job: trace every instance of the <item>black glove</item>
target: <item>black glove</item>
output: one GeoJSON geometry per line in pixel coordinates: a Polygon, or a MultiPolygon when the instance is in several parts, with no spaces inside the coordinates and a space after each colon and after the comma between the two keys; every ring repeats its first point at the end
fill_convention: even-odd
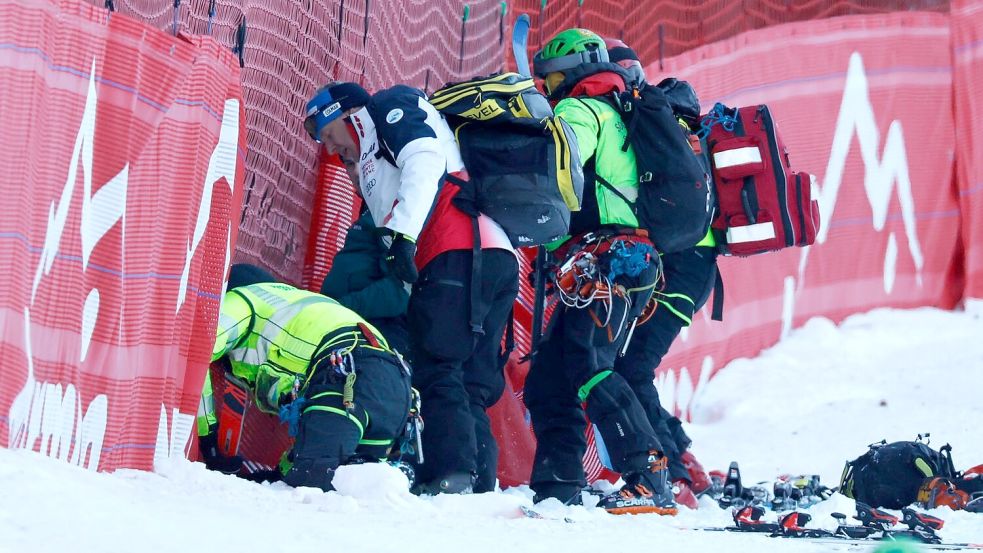
{"type": "Polygon", "coordinates": [[[199,449],[203,460],[207,469],[224,473],[225,474],[237,474],[242,467],[243,459],[239,456],[225,456],[218,451],[217,444],[217,435],[213,431],[208,434],[203,436],[199,436],[199,449]]]}
{"type": "Polygon", "coordinates": [[[416,282],[419,276],[415,263],[416,245],[414,240],[400,233],[396,233],[388,251],[386,260],[394,276],[407,283],[411,284],[416,282]]]}

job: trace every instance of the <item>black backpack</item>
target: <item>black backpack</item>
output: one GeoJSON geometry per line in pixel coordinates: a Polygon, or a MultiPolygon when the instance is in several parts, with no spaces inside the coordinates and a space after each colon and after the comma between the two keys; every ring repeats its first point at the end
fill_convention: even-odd
{"type": "Polygon", "coordinates": [[[715,198],[711,179],[702,159],[699,139],[681,124],[661,87],[647,85],[640,88],[603,98],[619,112],[627,129],[627,138],[621,149],[626,152],[630,144],[635,152],[639,182],[638,199],[632,203],[601,177],[596,177],[598,183],[606,187],[632,206],[642,228],[647,229],[650,237],[660,252],[669,253],[680,251],[695,245],[706,236],[715,212],[715,198]]]}
{"type": "Polygon", "coordinates": [[[942,448],[943,453],[936,451],[922,442],[902,441],[888,444],[883,442],[870,445],[866,454],[846,463],[841,479],[839,490],[841,494],[873,507],[900,509],[916,502],[919,488],[925,479],[938,476],[954,479],[956,474],[951,457],[951,448],[948,444],[942,448]]]}
{"type": "Polygon", "coordinates": [[[574,133],[563,120],[555,118],[547,100],[536,88],[532,79],[513,73],[503,73],[445,86],[434,93],[428,101],[445,116],[454,131],[468,175],[468,181],[447,177],[462,188],[452,201],[461,210],[475,218],[479,211],[492,218],[503,228],[514,246],[525,247],[546,244],[567,235],[570,223],[570,212],[579,210],[583,192],[583,174],[574,133]]]}

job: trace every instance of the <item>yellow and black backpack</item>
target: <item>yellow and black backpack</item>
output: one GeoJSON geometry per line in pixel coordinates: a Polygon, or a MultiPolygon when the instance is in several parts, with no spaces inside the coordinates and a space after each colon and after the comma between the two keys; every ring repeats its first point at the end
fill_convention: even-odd
{"type": "Polygon", "coordinates": [[[532,79],[515,73],[502,73],[445,86],[434,93],[428,100],[448,121],[456,136],[468,174],[468,181],[451,176],[447,179],[462,189],[453,200],[456,206],[475,218],[480,211],[494,220],[505,230],[514,247],[524,247],[546,244],[566,235],[569,229],[570,212],[580,210],[584,181],[575,134],[565,122],[555,117],[547,99],[536,89],[532,79]]]}

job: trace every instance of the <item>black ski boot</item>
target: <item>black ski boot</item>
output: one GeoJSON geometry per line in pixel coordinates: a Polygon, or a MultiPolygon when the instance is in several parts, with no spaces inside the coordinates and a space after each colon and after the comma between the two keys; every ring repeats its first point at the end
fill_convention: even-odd
{"type": "Polygon", "coordinates": [[[442,478],[437,479],[430,482],[418,484],[410,491],[417,495],[458,494],[472,494],[475,476],[468,472],[461,472],[459,473],[452,473],[442,478]]]}
{"type": "Polygon", "coordinates": [[[633,514],[654,513],[662,515],[675,516],[678,511],[671,487],[668,481],[668,459],[659,452],[651,451],[648,456],[648,465],[647,470],[622,475],[626,483],[618,492],[614,492],[601,499],[597,506],[613,514],[633,514]]]}
{"type": "Polygon", "coordinates": [[[583,505],[582,494],[584,487],[578,483],[560,482],[551,482],[544,484],[540,484],[536,486],[533,502],[538,503],[547,499],[553,498],[558,500],[565,505],[583,505]]]}

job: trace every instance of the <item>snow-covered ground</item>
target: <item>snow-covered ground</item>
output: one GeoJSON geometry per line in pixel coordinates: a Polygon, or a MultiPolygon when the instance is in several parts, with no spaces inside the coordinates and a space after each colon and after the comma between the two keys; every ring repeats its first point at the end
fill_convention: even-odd
{"type": "MultiPolygon", "coordinates": [[[[335,478],[339,493],[256,484],[204,470],[202,465],[177,460],[156,474],[125,470],[98,475],[31,452],[0,449],[0,551],[147,551],[376,552],[506,552],[697,551],[814,552],[847,549],[843,546],[774,539],[759,535],[684,531],[688,527],[727,525],[731,517],[706,499],[697,512],[683,509],[678,517],[614,517],[594,509],[546,504],[537,508],[550,516],[567,516],[576,522],[520,518],[517,506],[529,503],[528,489],[515,489],[493,494],[417,498],[406,492],[402,475],[387,466],[343,467],[335,478]]],[[[824,483],[835,485],[844,461],[864,453],[868,442],[914,438],[917,433],[931,432],[933,446],[952,443],[957,469],[983,463],[983,319],[962,313],[922,309],[908,311],[882,310],[852,317],[839,327],[815,319],[758,358],[734,361],[706,386],[694,410],[694,423],[688,426],[696,454],[708,468],[725,468],[731,460],[740,461],[747,484],[785,472],[820,474],[824,483]]],[[[947,521],[941,535],[948,541],[983,542],[983,515],[936,510],[947,521]]],[[[831,511],[852,512],[852,502],[840,495],[811,509],[816,526],[832,527],[831,511]]]]}

